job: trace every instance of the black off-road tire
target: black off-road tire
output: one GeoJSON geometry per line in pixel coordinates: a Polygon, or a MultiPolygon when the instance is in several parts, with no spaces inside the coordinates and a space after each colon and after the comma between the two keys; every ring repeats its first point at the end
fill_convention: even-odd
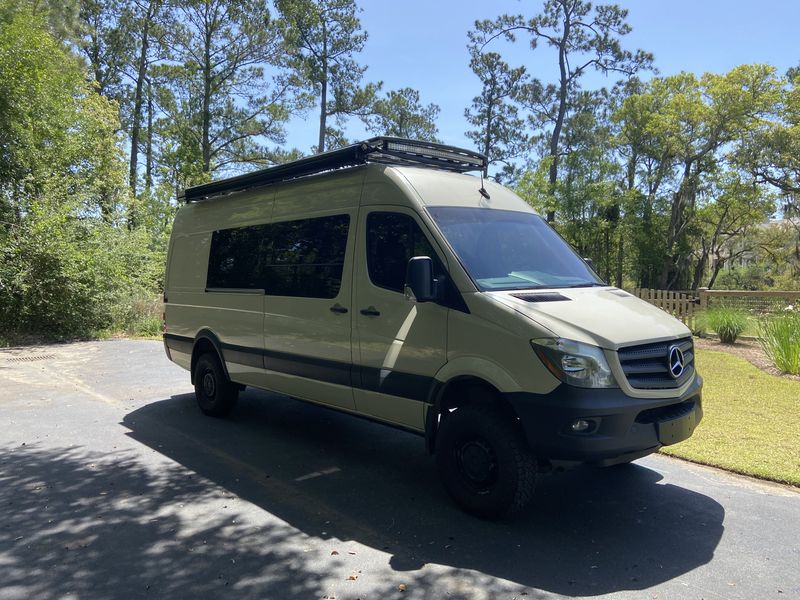
{"type": "Polygon", "coordinates": [[[482,518],[496,518],[511,515],[518,512],[529,503],[533,497],[537,476],[537,461],[530,450],[517,421],[493,405],[477,404],[459,408],[445,416],[442,420],[436,440],[436,463],[445,488],[458,505],[468,512],[482,518]]]}
{"type": "Polygon", "coordinates": [[[228,380],[216,355],[212,353],[205,353],[199,357],[195,366],[194,379],[195,395],[199,407],[204,414],[215,417],[224,417],[230,414],[237,402],[240,387],[228,380]]]}

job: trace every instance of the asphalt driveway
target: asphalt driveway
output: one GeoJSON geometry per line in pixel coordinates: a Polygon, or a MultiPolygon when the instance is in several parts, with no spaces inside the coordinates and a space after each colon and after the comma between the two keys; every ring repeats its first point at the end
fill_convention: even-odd
{"type": "Polygon", "coordinates": [[[543,477],[530,510],[512,521],[484,522],[458,511],[445,495],[420,438],[308,404],[248,389],[231,419],[205,418],[196,408],[186,372],[167,361],[159,341],[112,340],[0,351],[0,599],[13,598],[342,598],[528,598],[587,597],[653,599],[680,598],[800,598],[800,494],[796,489],[763,483],[659,456],[646,458],[629,467],[579,470],[543,477]]]}

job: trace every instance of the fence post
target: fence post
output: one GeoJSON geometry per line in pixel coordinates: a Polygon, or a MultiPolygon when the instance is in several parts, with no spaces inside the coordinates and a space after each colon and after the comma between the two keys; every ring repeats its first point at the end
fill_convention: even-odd
{"type": "Polygon", "coordinates": [[[706,310],[708,303],[708,298],[709,296],[707,287],[702,287],[698,289],[700,301],[700,306],[701,310],[706,310]]]}

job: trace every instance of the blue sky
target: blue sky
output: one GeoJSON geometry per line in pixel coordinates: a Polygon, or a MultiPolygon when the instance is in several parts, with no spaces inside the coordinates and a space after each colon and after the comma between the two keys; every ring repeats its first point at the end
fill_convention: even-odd
{"type": "MultiPolygon", "coordinates": [[[[367,79],[384,81],[384,90],[412,87],[419,90],[424,103],[436,103],[442,108],[438,124],[441,138],[445,143],[470,147],[471,143],[463,134],[469,127],[462,113],[479,91],[477,79],[467,66],[466,35],[476,19],[493,18],[503,13],[532,15],[541,11],[541,0],[361,0],[361,22],[370,37],[359,61],[368,65],[367,79]]],[[[652,52],[661,75],[670,75],[684,70],[695,72],[724,72],[742,63],[766,62],[776,66],[781,73],[800,63],[800,1],[796,0],[628,0],[617,3],[629,11],[628,20],[634,31],[622,40],[627,49],[639,48],[652,52]]],[[[530,73],[546,82],[557,79],[556,55],[544,45],[532,52],[523,38],[514,45],[497,46],[512,66],[525,65],[530,73]]],[[[307,151],[317,140],[316,118],[310,114],[307,119],[295,119],[288,127],[288,145],[307,151]]],[[[352,121],[346,131],[349,138],[367,137],[359,122],[352,121]]],[[[587,87],[598,87],[614,83],[600,76],[585,79],[587,87]]]]}

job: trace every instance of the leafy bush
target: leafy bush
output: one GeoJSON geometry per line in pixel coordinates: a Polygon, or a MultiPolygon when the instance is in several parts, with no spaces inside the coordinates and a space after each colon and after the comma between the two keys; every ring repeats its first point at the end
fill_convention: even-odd
{"type": "Polygon", "coordinates": [[[763,266],[754,264],[744,267],[734,266],[728,269],[723,270],[719,275],[714,286],[715,289],[743,290],[762,290],[774,287],[777,289],[785,289],[775,284],[771,273],[767,272],[763,266]]]}
{"type": "Polygon", "coordinates": [[[148,337],[156,337],[162,333],[162,318],[163,304],[160,298],[152,296],[152,293],[146,290],[139,290],[126,297],[120,298],[115,306],[113,322],[110,329],[116,333],[122,332],[130,335],[148,337]]]}
{"type": "Polygon", "coordinates": [[[152,303],[161,293],[168,210],[140,210],[129,194],[118,107],[99,94],[87,80],[84,65],[60,41],[52,36],[44,18],[25,3],[0,0],[0,123],[0,344],[32,336],[47,339],[83,338],[131,329],[154,330],[153,311],[136,302],[152,303]]]}
{"type": "Polygon", "coordinates": [[[710,329],[707,320],[705,311],[696,312],[693,320],[689,325],[693,336],[701,336],[710,329]]]}
{"type": "Polygon", "coordinates": [[[96,220],[76,218],[69,207],[37,205],[23,222],[11,229],[8,235],[0,235],[0,315],[0,331],[5,334],[28,333],[51,339],[63,339],[92,337],[104,331],[137,333],[141,330],[151,332],[160,330],[160,309],[157,305],[163,279],[165,236],[155,237],[143,229],[130,230],[96,220]]]}
{"type": "Polygon", "coordinates": [[[708,328],[716,332],[719,336],[721,342],[728,344],[733,344],[741,333],[744,331],[748,324],[748,319],[746,314],[742,311],[731,307],[721,306],[707,309],[702,318],[708,328]]]}
{"type": "Polygon", "coordinates": [[[759,340],[765,352],[779,370],[785,373],[800,375],[800,311],[790,311],[785,314],[775,316],[759,321],[759,340]]]}

